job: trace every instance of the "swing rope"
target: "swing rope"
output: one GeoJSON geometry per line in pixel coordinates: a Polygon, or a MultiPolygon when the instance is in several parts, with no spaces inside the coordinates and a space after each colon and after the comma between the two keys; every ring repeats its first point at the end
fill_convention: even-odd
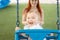
{"type": "Polygon", "coordinates": [[[16,23],[16,27],[19,27],[20,22],[19,19],[19,0],[17,0],[17,13],[15,14],[17,14],[16,18],[17,16],[16,23]]]}
{"type": "Polygon", "coordinates": [[[59,30],[60,29],[59,24],[60,26],[59,15],[59,0],[57,0],[57,29],[59,30]]]}

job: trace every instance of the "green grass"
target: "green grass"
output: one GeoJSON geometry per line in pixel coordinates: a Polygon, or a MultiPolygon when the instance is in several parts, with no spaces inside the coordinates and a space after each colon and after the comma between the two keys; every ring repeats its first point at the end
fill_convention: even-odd
{"type": "MultiPolygon", "coordinates": [[[[0,9],[0,40],[14,40],[14,36],[16,24],[16,5],[9,5],[9,6],[3,9],[0,9]]],[[[56,9],[56,5],[54,4],[43,4],[41,5],[44,11],[44,23],[46,24],[43,25],[44,29],[57,29],[56,23],[57,19],[56,9]]],[[[21,4],[19,9],[20,13],[19,11],[20,15],[19,13],[20,17],[19,15],[20,23],[21,23],[21,20],[22,16],[21,18],[22,14],[22,10],[25,8],[26,4],[24,5],[25,4],[21,4]]],[[[23,28],[23,26],[24,25],[20,24],[20,27],[23,28]]]]}

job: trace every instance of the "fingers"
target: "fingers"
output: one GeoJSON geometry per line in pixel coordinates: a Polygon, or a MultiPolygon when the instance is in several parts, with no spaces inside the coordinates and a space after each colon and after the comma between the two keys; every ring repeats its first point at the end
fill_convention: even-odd
{"type": "Polygon", "coordinates": [[[15,30],[20,30],[20,28],[18,27],[16,27],[15,30]]]}

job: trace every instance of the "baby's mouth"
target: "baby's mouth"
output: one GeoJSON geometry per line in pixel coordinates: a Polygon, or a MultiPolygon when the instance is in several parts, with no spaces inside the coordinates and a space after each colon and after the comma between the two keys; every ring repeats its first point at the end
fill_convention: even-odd
{"type": "Polygon", "coordinates": [[[33,22],[29,22],[29,24],[33,24],[33,22]]]}

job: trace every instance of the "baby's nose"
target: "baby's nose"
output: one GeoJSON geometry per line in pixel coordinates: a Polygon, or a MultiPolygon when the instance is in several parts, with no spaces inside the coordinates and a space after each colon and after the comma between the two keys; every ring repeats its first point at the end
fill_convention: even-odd
{"type": "Polygon", "coordinates": [[[32,20],[33,19],[29,19],[30,23],[32,20]]]}
{"type": "Polygon", "coordinates": [[[32,21],[32,19],[29,20],[32,21]]]}

